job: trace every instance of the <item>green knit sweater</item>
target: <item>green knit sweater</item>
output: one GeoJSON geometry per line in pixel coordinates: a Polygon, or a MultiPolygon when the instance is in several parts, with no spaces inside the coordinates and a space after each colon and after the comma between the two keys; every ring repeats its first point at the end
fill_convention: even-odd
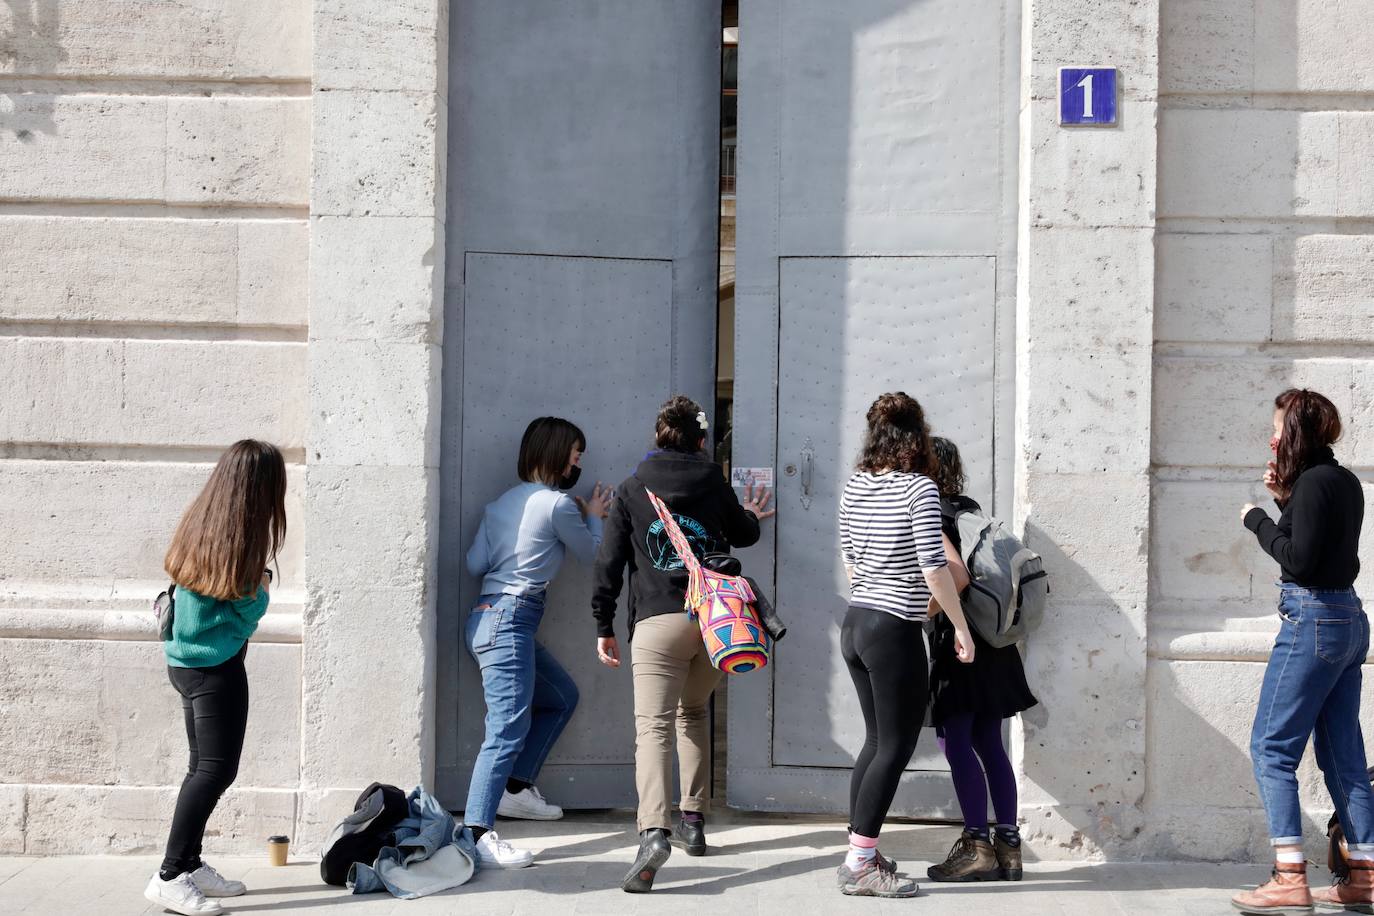
{"type": "Polygon", "coordinates": [[[171,667],[200,668],[222,664],[235,656],[255,631],[269,604],[268,591],[260,586],[254,595],[235,600],[223,600],[201,595],[188,589],[176,587],[174,599],[175,604],[171,639],[163,643],[166,660],[171,667]]]}

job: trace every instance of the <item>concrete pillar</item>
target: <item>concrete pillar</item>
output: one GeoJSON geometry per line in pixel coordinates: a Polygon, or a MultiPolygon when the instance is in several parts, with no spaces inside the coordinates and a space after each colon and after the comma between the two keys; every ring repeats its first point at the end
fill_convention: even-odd
{"type": "Polygon", "coordinates": [[[309,406],[302,766],[302,831],[308,838],[327,828],[365,784],[376,779],[407,787],[431,781],[434,763],[433,693],[446,137],[447,1],[435,0],[377,3],[366,0],[317,0],[314,7],[313,160],[311,190],[311,299],[309,315],[309,406]]]}
{"type": "Polygon", "coordinates": [[[1042,704],[1024,717],[1022,730],[1023,814],[1028,838],[1041,855],[1126,854],[1143,826],[1145,781],[1147,552],[1150,517],[1150,450],[1159,12],[1157,0],[1028,0],[1025,7],[1022,78],[1017,341],[1016,517],[1052,575],[1052,604],[1028,648],[1028,672],[1042,704]],[[1120,126],[1113,128],[1058,127],[1057,72],[1059,66],[1116,66],[1122,86],[1120,126]]]}

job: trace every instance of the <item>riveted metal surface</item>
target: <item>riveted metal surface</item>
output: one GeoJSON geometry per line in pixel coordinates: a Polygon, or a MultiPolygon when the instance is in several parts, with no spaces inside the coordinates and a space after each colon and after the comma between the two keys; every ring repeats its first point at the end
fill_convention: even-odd
{"type": "MultiPolygon", "coordinates": [[[[728,799],[732,806],[781,811],[843,811],[862,720],[836,642],[846,591],[840,571],[835,513],[840,488],[852,465],[864,412],[874,395],[902,387],[925,403],[936,428],[959,443],[970,471],[970,490],[989,510],[1006,515],[1011,506],[1016,254],[1017,129],[1021,3],[1016,0],[853,0],[845,4],[753,0],[741,5],[734,463],[744,466],[774,465],[780,482],[778,522],[744,559],[752,574],[774,579],[779,609],[795,626],[777,650],[771,676],[731,682],[728,799]],[[810,507],[801,501],[801,451],[811,439],[810,507]]],[[[940,817],[953,812],[947,773],[926,737],[895,797],[891,813],[940,817]]]]}
{"type": "MultiPolygon", "coordinates": [[[[580,494],[598,479],[619,484],[649,448],[657,406],[675,391],[711,404],[716,314],[721,9],[719,0],[525,0],[518,3],[456,0],[450,6],[450,122],[440,538],[437,784],[444,803],[461,808],[485,713],[480,680],[462,641],[462,627],[478,586],[462,564],[484,504],[514,482],[518,442],[528,420],[543,413],[565,416],[580,424],[590,439],[580,494]]],[[[632,694],[629,665],[613,671],[596,664],[588,573],[570,558],[556,581],[539,637],[571,671],[584,699],[538,782],[551,800],[572,807],[617,807],[634,803],[632,694]]]]}
{"type": "MultiPolygon", "coordinates": [[[[577,423],[589,437],[578,494],[586,493],[597,480],[617,485],[646,453],[657,407],[670,392],[669,368],[671,351],[672,263],[663,261],[471,254],[466,261],[466,346],[463,361],[463,441],[460,484],[462,491],[461,544],[472,544],[486,503],[517,482],[516,459],[525,425],[536,416],[558,415],[577,423]],[[616,359],[600,360],[608,334],[614,336],[616,359]]],[[[591,701],[581,705],[550,757],[550,765],[633,763],[633,713],[627,671],[607,669],[596,661],[589,601],[590,570],[569,556],[551,588],[539,635],[591,701]]],[[[471,762],[483,738],[482,686],[475,663],[460,645],[444,648],[459,653],[459,696],[468,698],[458,712],[460,759],[471,762]]],[[[479,582],[467,576],[461,593],[464,610],[475,603],[479,582]]],[[[573,796],[572,786],[543,781],[550,798],[573,796]]]]}
{"type": "MultiPolygon", "coordinates": [[[[868,406],[878,394],[902,389],[922,403],[933,432],[956,442],[966,462],[970,494],[984,494],[991,489],[995,288],[995,259],[966,257],[919,257],[915,258],[786,258],[781,260],[781,339],[779,397],[779,460],[792,462],[809,443],[815,452],[809,508],[803,508],[802,477],[782,477],[777,495],[781,521],[777,534],[777,607],[785,610],[790,630],[775,667],[774,764],[790,766],[849,766],[863,743],[863,722],[856,714],[853,686],[839,650],[839,634],[848,592],[838,548],[837,511],[840,495],[860,449],[868,406]]],[[[911,768],[945,768],[932,742],[923,745],[911,768]]]]}

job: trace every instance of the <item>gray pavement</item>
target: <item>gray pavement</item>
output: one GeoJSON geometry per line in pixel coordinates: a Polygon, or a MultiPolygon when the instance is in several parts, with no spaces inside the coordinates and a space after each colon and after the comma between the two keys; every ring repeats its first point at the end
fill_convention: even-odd
{"type": "MultiPolygon", "coordinates": [[[[651,896],[627,895],[617,888],[630,860],[634,841],[628,813],[580,813],[554,823],[501,822],[502,835],[538,853],[535,866],[521,871],[480,871],[467,886],[416,901],[395,900],[385,895],[355,896],[320,883],[317,863],[300,857],[284,868],[268,867],[264,856],[210,858],[223,873],[247,882],[250,893],[227,903],[226,911],[238,914],[308,914],[312,916],[430,916],[462,912],[494,916],[506,914],[654,914],[681,905],[690,913],[806,916],[857,913],[1002,914],[1088,916],[1234,913],[1227,902],[1234,889],[1267,878],[1264,866],[1185,864],[1091,864],[1062,862],[1028,863],[1024,882],[943,886],[925,881],[925,868],[942,859],[957,835],[956,826],[905,823],[884,829],[882,850],[921,882],[921,895],[913,900],[846,899],[834,888],[834,871],[844,850],[844,823],[828,818],[727,814],[714,815],[708,837],[713,848],[705,858],[689,858],[678,849],[662,871],[651,896]]],[[[121,857],[0,857],[0,915],[155,914],[162,911],[145,903],[141,892],[158,859],[148,856],[121,857]]],[[[1313,869],[1313,882],[1325,880],[1325,871],[1313,869]]]]}

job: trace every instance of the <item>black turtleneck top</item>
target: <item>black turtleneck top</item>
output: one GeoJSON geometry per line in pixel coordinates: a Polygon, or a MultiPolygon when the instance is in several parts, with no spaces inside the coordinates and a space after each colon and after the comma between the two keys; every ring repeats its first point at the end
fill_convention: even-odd
{"type": "Polygon", "coordinates": [[[1319,461],[1300,474],[1286,503],[1279,503],[1282,515],[1276,524],[1260,507],[1253,508],[1244,519],[1245,526],[1257,536],[1260,546],[1281,565],[1282,581],[1313,589],[1344,589],[1352,586],[1359,572],[1358,545],[1364,510],[1363,491],[1358,478],[1348,470],[1340,466],[1328,448],[1319,461]]]}

